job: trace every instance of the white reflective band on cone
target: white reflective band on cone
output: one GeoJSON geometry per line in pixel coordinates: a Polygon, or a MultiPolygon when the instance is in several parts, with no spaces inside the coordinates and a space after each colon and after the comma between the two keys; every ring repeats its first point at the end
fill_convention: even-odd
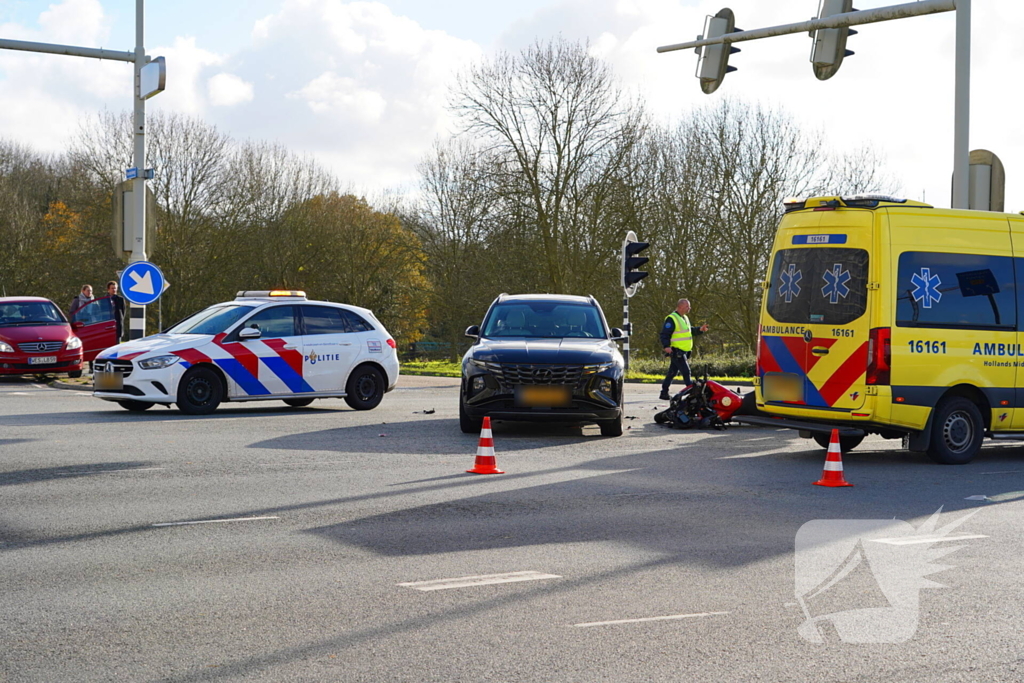
{"type": "Polygon", "coordinates": [[[494,457],[495,453],[493,446],[482,446],[478,447],[477,456],[489,456],[494,457]]]}
{"type": "Polygon", "coordinates": [[[843,471],[843,467],[841,462],[826,461],[824,465],[824,471],[843,471]]]}

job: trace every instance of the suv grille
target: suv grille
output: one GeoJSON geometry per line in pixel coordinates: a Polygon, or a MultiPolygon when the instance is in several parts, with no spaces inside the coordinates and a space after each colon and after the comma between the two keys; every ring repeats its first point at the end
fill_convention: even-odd
{"type": "Polygon", "coordinates": [[[131,361],[115,359],[108,359],[94,362],[93,366],[93,370],[97,372],[121,372],[123,377],[127,377],[131,375],[133,369],[133,365],[131,361]]]}
{"type": "Polygon", "coordinates": [[[18,344],[19,351],[27,353],[50,352],[60,351],[64,344],[64,341],[44,341],[42,342],[28,342],[18,344]]]}
{"type": "Polygon", "coordinates": [[[486,366],[504,386],[509,386],[531,384],[556,385],[576,385],[583,374],[583,366],[579,365],[523,364],[499,363],[492,363],[488,362],[486,366]]]}

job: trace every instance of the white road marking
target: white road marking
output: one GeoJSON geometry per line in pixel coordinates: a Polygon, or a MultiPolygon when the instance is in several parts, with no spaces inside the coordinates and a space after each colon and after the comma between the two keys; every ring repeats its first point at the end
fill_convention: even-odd
{"type": "Polygon", "coordinates": [[[501,574],[471,576],[448,579],[399,583],[398,586],[408,587],[423,591],[430,591],[484,585],[550,579],[561,578],[561,576],[531,571],[521,571],[501,574]]]}
{"type": "Polygon", "coordinates": [[[723,456],[715,459],[745,459],[790,452],[792,448],[784,447],[786,448],[781,448],[769,450],[746,454],[742,454],[727,456],[723,456]]]}
{"type": "Polygon", "coordinates": [[[164,527],[186,525],[235,522],[280,519],[276,516],[262,516],[258,517],[223,519],[202,520],[151,524],[151,527],[164,527]]]}
{"type": "Polygon", "coordinates": [[[912,536],[886,539],[869,539],[875,542],[898,546],[942,542],[953,542],[971,539],[988,538],[986,535],[974,534],[963,534],[959,535],[912,536]]]}
{"type": "Polygon", "coordinates": [[[31,395],[30,392],[4,392],[8,394],[6,395],[19,396],[24,396],[31,395]]]}
{"type": "Polygon", "coordinates": [[[673,615],[633,619],[593,622],[574,624],[574,627],[584,628],[588,627],[623,624],[686,619],[730,614],[726,611],[724,612],[710,612],[673,615]]]}
{"type": "Polygon", "coordinates": [[[990,499],[987,496],[983,495],[973,495],[965,498],[965,500],[976,501],[986,501],[990,499]]]}
{"type": "Polygon", "coordinates": [[[978,473],[984,475],[997,475],[1013,473],[1019,473],[1022,471],[1017,470],[1012,471],[1004,471],[990,472],[978,473]]]}

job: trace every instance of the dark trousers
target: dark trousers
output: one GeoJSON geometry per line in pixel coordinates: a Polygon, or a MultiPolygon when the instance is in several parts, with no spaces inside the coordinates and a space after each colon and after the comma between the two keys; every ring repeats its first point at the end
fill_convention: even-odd
{"type": "Polygon", "coordinates": [[[671,385],[673,379],[678,375],[682,375],[683,380],[686,385],[691,384],[691,373],[688,361],[690,353],[677,349],[673,349],[670,358],[670,365],[666,376],[662,383],[662,389],[667,392],[671,385]]]}

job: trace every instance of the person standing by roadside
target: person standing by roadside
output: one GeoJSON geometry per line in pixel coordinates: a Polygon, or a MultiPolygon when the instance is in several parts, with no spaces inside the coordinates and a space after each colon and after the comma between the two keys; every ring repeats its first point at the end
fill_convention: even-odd
{"type": "Polygon", "coordinates": [[[73,298],[68,313],[68,317],[70,318],[74,311],[93,300],[93,289],[91,285],[86,284],[82,286],[80,293],[73,298]]]}
{"type": "Polygon", "coordinates": [[[116,281],[109,281],[106,286],[108,296],[110,297],[115,321],[116,321],[117,343],[121,342],[123,338],[123,324],[125,312],[125,299],[118,294],[118,285],[116,281]]]}
{"type": "Polygon", "coordinates": [[[671,400],[669,392],[672,381],[677,374],[681,374],[686,385],[691,384],[691,373],[688,361],[693,344],[693,337],[707,331],[709,326],[705,323],[698,328],[693,328],[687,315],[691,307],[688,299],[682,298],[677,303],[676,310],[669,314],[666,318],[660,333],[660,338],[665,353],[670,356],[670,363],[667,374],[662,383],[662,389],[659,400],[671,400]]]}

